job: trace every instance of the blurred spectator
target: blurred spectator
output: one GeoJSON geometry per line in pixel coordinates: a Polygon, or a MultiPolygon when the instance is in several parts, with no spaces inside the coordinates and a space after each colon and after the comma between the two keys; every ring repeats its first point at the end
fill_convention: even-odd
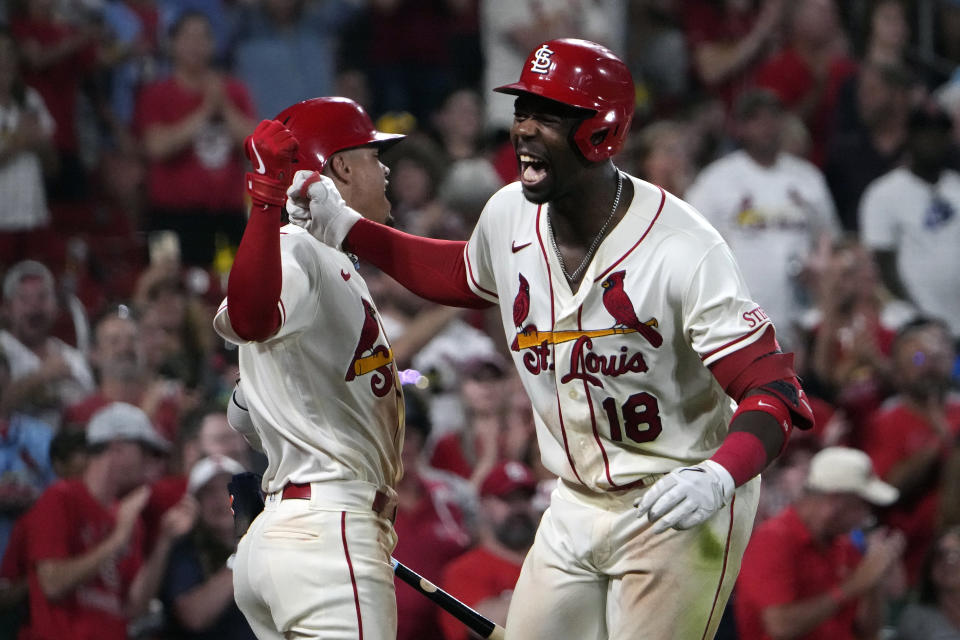
{"type": "Polygon", "coordinates": [[[431,132],[440,146],[447,162],[475,158],[483,153],[483,140],[484,136],[483,119],[484,101],[474,88],[463,87],[454,90],[447,94],[438,109],[434,111],[431,117],[431,132]]]}
{"type": "Polygon", "coordinates": [[[130,149],[133,143],[128,130],[133,118],[137,91],[144,85],[156,79],[161,62],[160,43],[163,29],[162,10],[165,3],[154,0],[115,0],[102,3],[102,20],[109,33],[110,65],[107,72],[109,85],[107,99],[113,143],[120,149],[130,149]]]}
{"type": "Polygon", "coordinates": [[[126,639],[128,620],[142,613],[157,591],[173,540],[190,530],[196,514],[195,502],[185,499],[164,515],[161,539],[149,556],[142,555],[142,530],[138,517],[149,496],[149,490],[143,483],[148,451],[170,446],[153,429],[145,414],[134,406],[116,402],[92,417],[86,434],[91,457],[81,478],[62,481],[46,491],[26,518],[30,583],[30,620],[24,632],[27,638],[74,638],[78,640],[126,639]]]}
{"type": "Polygon", "coordinates": [[[436,194],[448,165],[444,160],[442,151],[435,142],[426,137],[417,137],[409,140],[398,149],[392,150],[388,159],[389,173],[388,195],[392,205],[391,215],[395,218],[397,227],[409,233],[417,234],[426,233],[435,226],[443,223],[446,212],[436,199],[436,194]]]}
{"type": "MultiPolygon", "coordinates": [[[[26,538],[27,524],[27,512],[19,516],[14,523],[0,565],[0,637],[4,640],[12,640],[17,637],[19,629],[27,620],[29,606],[28,591],[28,542],[26,538]]],[[[55,435],[49,445],[49,461],[59,479],[64,480],[81,476],[85,468],[87,456],[86,434],[80,431],[63,429],[55,435]]]]}
{"type": "Polygon", "coordinates": [[[464,240],[468,238],[489,198],[505,184],[491,162],[482,157],[456,160],[451,164],[439,188],[438,199],[447,211],[447,215],[442,225],[437,225],[430,232],[431,237],[464,240]]]}
{"type": "MultiPolygon", "coordinates": [[[[397,487],[398,505],[395,527],[398,542],[393,554],[399,561],[407,563],[425,575],[439,577],[448,563],[468,549],[472,541],[474,523],[477,516],[476,492],[463,480],[455,475],[429,467],[423,452],[431,431],[429,406],[424,396],[412,385],[405,385],[404,392],[406,431],[401,455],[404,474],[397,487]]],[[[398,640],[440,639],[441,635],[435,605],[411,588],[395,579],[398,613],[398,640]]]]}
{"type": "Polygon", "coordinates": [[[879,62],[866,62],[860,68],[858,74],[850,85],[850,107],[845,108],[842,102],[838,115],[837,131],[829,147],[824,171],[838,210],[840,221],[845,229],[855,232],[858,228],[857,212],[863,192],[872,181],[898,166],[902,158],[907,137],[907,122],[910,105],[911,79],[906,69],[900,66],[879,62]]]}
{"type": "Polygon", "coordinates": [[[507,365],[500,355],[492,354],[472,359],[464,364],[460,384],[460,395],[466,416],[465,428],[444,435],[435,442],[430,461],[435,468],[452,472],[468,480],[475,488],[479,489],[487,475],[503,457],[502,449],[505,423],[506,401],[505,388],[508,377],[507,365]]]}
{"type": "MultiPolygon", "coordinates": [[[[893,373],[890,359],[896,326],[891,322],[886,292],[882,288],[876,266],[868,250],[853,240],[841,240],[825,249],[824,267],[818,274],[814,285],[816,305],[809,318],[813,325],[809,332],[807,373],[804,377],[807,392],[844,409],[849,417],[851,431],[842,435],[842,442],[850,446],[862,446],[861,437],[864,422],[888,394],[893,373]]],[[[825,425],[817,425],[821,432],[825,425]]]]}
{"type": "Polygon", "coordinates": [[[954,527],[944,531],[937,536],[926,559],[920,585],[919,602],[908,605],[900,615],[896,640],[960,640],[960,528],[954,527]]]}
{"type": "Polygon", "coordinates": [[[960,445],[960,396],[950,392],[952,366],[957,353],[943,322],[920,318],[901,328],[893,347],[893,367],[898,392],[870,419],[865,446],[879,475],[899,489],[900,499],[884,516],[885,522],[904,531],[909,544],[906,556],[906,563],[911,584],[916,582],[924,555],[932,542],[944,480],[942,473],[946,460],[960,445]]]}
{"type": "Polygon", "coordinates": [[[690,52],[682,30],[679,26],[678,0],[643,0],[629,3],[630,14],[627,63],[638,85],[638,91],[646,95],[646,101],[638,96],[638,106],[643,112],[668,113],[675,109],[688,92],[690,83],[690,52]]]}
{"type": "Polygon", "coordinates": [[[10,366],[11,382],[5,394],[6,401],[23,412],[41,419],[55,428],[60,426],[63,408],[80,400],[94,389],[93,375],[83,353],[50,334],[58,313],[53,276],[43,264],[28,259],[15,265],[5,275],[3,285],[4,308],[8,328],[0,331],[0,346],[10,366]]]}
{"type": "Polygon", "coordinates": [[[887,590],[905,543],[901,534],[881,529],[867,535],[866,549],[857,548],[849,534],[868,521],[872,505],[880,506],[892,503],[897,497],[896,489],[880,480],[873,472],[869,458],[859,450],[832,446],[817,453],[811,461],[804,494],[792,505],[776,516],[762,523],[754,532],[743,558],[734,604],[740,637],[753,640],[776,638],[803,638],[807,640],[840,640],[875,637],[883,624],[888,596],[887,590]]]}
{"type": "Polygon", "coordinates": [[[786,0],[694,0],[683,3],[683,24],[697,77],[710,93],[720,98],[728,109],[732,107],[739,93],[748,87],[754,71],[779,45],[783,35],[788,5],[786,0]]]}
{"type": "Polygon", "coordinates": [[[97,64],[99,32],[94,26],[83,22],[72,24],[61,19],[57,14],[57,3],[52,0],[19,0],[14,4],[10,19],[11,32],[20,44],[24,66],[24,82],[39,92],[56,125],[53,139],[58,155],[58,172],[49,195],[58,200],[79,200],[86,196],[86,170],[81,161],[77,127],[78,109],[81,86],[92,74],[97,64]]]}
{"type": "Polygon", "coordinates": [[[184,12],[170,29],[170,50],[172,69],[170,76],[146,86],[138,98],[135,128],[141,138],[149,162],[147,179],[150,208],[149,230],[171,229],[178,234],[184,264],[209,267],[213,260],[217,236],[237,246],[244,226],[243,205],[243,182],[244,164],[241,153],[242,142],[254,127],[254,110],[247,90],[239,81],[219,73],[212,67],[213,39],[209,19],[202,13],[184,12]]]}
{"type": "Polygon", "coordinates": [[[242,6],[234,57],[234,70],[240,80],[249,88],[259,118],[272,118],[290,105],[320,95],[334,95],[333,91],[338,59],[339,32],[342,26],[356,14],[359,4],[348,0],[330,0],[323,2],[309,2],[305,0],[265,0],[242,6]]]}
{"type": "MultiPolygon", "coordinates": [[[[34,502],[43,491],[55,478],[50,462],[49,449],[54,433],[50,426],[45,423],[25,415],[9,411],[0,405],[0,558],[5,551],[14,523],[34,502]]],[[[0,397],[8,386],[10,381],[10,370],[5,357],[0,351],[0,397]]]]}
{"type": "MultiPolygon", "coordinates": [[[[524,558],[534,539],[540,515],[532,505],[538,483],[532,471],[525,465],[516,461],[506,461],[497,465],[485,479],[481,488],[481,516],[478,534],[478,545],[449,563],[443,573],[440,584],[442,588],[496,623],[505,625],[509,604],[524,558]]],[[[439,612],[444,640],[468,640],[470,633],[464,625],[448,614],[439,612]]]]}
{"type": "Polygon", "coordinates": [[[645,127],[637,134],[631,137],[631,145],[636,164],[635,173],[643,179],[659,186],[668,192],[679,197],[683,197],[694,178],[695,171],[692,155],[692,143],[687,125],[683,122],[671,120],[658,120],[645,127]]]}
{"type": "Polygon", "coordinates": [[[686,194],[687,201],[699,210],[724,237],[736,257],[750,291],[766,313],[777,325],[778,340],[788,348],[796,345],[795,329],[792,325],[799,317],[805,301],[799,278],[809,252],[823,235],[834,236],[839,229],[832,200],[822,174],[811,163],[782,151],[783,112],[776,96],[767,90],[749,90],[739,96],[734,114],[736,130],[743,148],[725,156],[704,168],[686,194]]]}
{"type": "Polygon", "coordinates": [[[757,513],[754,523],[754,527],[779,514],[799,500],[803,495],[811,460],[816,453],[822,449],[817,437],[809,432],[792,434],[789,444],[781,455],[763,471],[762,480],[763,484],[757,513]]]}
{"type": "Polygon", "coordinates": [[[862,242],[874,251],[885,286],[895,295],[916,305],[923,313],[944,319],[955,338],[960,337],[960,269],[960,215],[960,174],[947,166],[951,145],[950,134],[953,124],[948,115],[936,106],[914,108],[909,117],[907,146],[908,154],[907,166],[897,168],[878,178],[868,186],[861,200],[859,214],[862,242]]]}
{"type": "Polygon", "coordinates": [[[911,28],[908,22],[907,8],[904,0],[877,0],[872,5],[869,17],[869,31],[864,53],[862,59],[863,63],[896,66],[903,65],[906,61],[907,48],[910,43],[911,28]]]}
{"type": "Polygon", "coordinates": [[[140,329],[146,366],[149,372],[175,384],[177,393],[181,395],[181,409],[189,409],[197,403],[195,392],[204,381],[215,335],[212,329],[213,310],[188,285],[191,274],[197,273],[203,276],[207,272],[196,270],[181,271],[176,261],[154,260],[148,269],[140,274],[134,291],[134,305],[140,317],[140,329]]]}
{"type": "Polygon", "coordinates": [[[41,255],[49,232],[50,214],[47,205],[44,180],[44,169],[50,169],[53,161],[52,144],[54,123],[39,92],[25,84],[20,72],[20,54],[16,42],[8,31],[0,26],[0,203],[0,256],[0,267],[7,266],[30,255],[41,255]]]}
{"type": "Polygon", "coordinates": [[[846,38],[841,28],[834,0],[798,0],[791,8],[788,19],[790,38],[787,46],[757,70],[755,81],[758,86],[771,89],[778,95],[785,106],[802,118],[811,134],[813,145],[811,160],[819,166],[823,164],[831,133],[838,93],[841,86],[856,70],[856,64],[848,55],[846,38]]]}
{"type": "Polygon", "coordinates": [[[227,457],[214,455],[204,458],[195,463],[190,471],[187,489],[197,502],[200,513],[192,530],[176,544],[171,552],[161,592],[170,623],[169,636],[182,639],[231,640],[255,639],[255,635],[234,601],[232,572],[226,562],[237,547],[227,485],[233,475],[244,471],[244,467],[238,462],[227,457]]]}
{"type": "Polygon", "coordinates": [[[94,325],[93,339],[90,360],[96,370],[98,383],[96,390],[78,403],[67,407],[64,417],[64,424],[82,429],[93,414],[111,402],[119,401],[134,404],[144,410],[155,426],[164,437],[171,439],[175,436],[179,418],[180,407],[174,394],[169,394],[169,381],[151,376],[144,365],[139,325],[130,308],[125,305],[118,305],[102,315],[94,325]]]}

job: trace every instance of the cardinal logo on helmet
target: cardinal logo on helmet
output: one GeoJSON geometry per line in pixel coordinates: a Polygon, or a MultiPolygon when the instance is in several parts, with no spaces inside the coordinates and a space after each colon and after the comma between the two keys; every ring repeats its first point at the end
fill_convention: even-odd
{"type": "Polygon", "coordinates": [[[535,73],[545,74],[549,71],[551,62],[551,56],[555,53],[544,43],[534,54],[534,58],[531,63],[531,71],[535,73]]]}

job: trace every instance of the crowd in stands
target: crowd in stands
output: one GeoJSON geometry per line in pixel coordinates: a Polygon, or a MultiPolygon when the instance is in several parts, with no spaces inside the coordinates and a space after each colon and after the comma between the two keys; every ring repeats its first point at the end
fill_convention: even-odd
{"type": "MultiPolygon", "coordinates": [[[[956,0],[12,0],[0,10],[0,638],[104,638],[253,638],[234,601],[228,559],[236,545],[225,483],[237,470],[261,471],[266,461],[229,427],[225,409],[237,377],[237,352],[214,335],[212,323],[245,222],[243,142],[257,122],[304,98],[344,94],[365,106],[383,131],[406,133],[408,141],[384,154],[394,215],[400,229],[433,237],[466,240],[489,195],[517,178],[517,160],[507,138],[513,100],[490,89],[515,79],[529,50],[550,37],[581,37],[603,43],[623,57],[635,76],[637,102],[632,131],[617,166],[688,200],[721,232],[735,254],[751,293],[775,323],[780,343],[791,351],[818,418],[813,432],[795,432],[787,449],[766,472],[754,538],[718,638],[960,639],[960,17],[956,0]]],[[[402,372],[407,408],[396,556],[499,622],[555,478],[540,463],[531,408],[514,370],[495,315],[426,304],[371,267],[361,264],[402,372]]],[[[466,629],[398,582],[399,640],[466,639],[466,629]]]]}

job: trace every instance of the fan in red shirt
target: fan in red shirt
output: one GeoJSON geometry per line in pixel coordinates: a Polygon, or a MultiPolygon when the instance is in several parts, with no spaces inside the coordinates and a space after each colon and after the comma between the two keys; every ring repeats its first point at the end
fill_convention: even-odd
{"type": "MultiPolygon", "coordinates": [[[[513,589],[519,576],[523,560],[534,538],[539,517],[532,505],[538,483],[532,470],[520,462],[506,461],[497,465],[484,480],[481,489],[482,524],[479,534],[479,546],[450,562],[442,576],[442,587],[498,624],[504,625],[513,589]]],[[[468,640],[468,629],[445,612],[439,618],[445,640],[468,640]]]]}
{"type": "Polygon", "coordinates": [[[901,328],[894,344],[893,359],[899,393],[887,401],[873,417],[866,432],[868,438],[865,446],[879,475],[900,490],[900,500],[882,516],[886,523],[905,531],[908,544],[905,560],[911,585],[916,583],[925,554],[934,538],[942,490],[944,486],[943,472],[946,460],[960,448],[960,396],[949,393],[955,351],[947,327],[938,320],[920,318],[901,328]]]}
{"type": "Polygon", "coordinates": [[[819,166],[823,165],[841,85],[856,73],[856,63],[847,55],[845,38],[842,32],[834,0],[799,0],[793,10],[791,23],[792,31],[790,44],[757,70],[755,81],[758,86],[770,89],[778,95],[785,106],[804,120],[810,132],[813,146],[810,160],[819,166]]]}
{"type": "Polygon", "coordinates": [[[788,637],[804,640],[852,640],[875,637],[884,620],[885,579],[897,566],[904,543],[903,535],[880,529],[868,535],[865,552],[857,548],[849,534],[868,520],[871,505],[888,505],[898,498],[896,489],[880,480],[874,473],[868,456],[861,451],[843,447],[829,447],[817,453],[812,460],[806,482],[806,492],[790,507],[760,525],[753,533],[742,561],[734,602],[739,637],[754,640],[788,637]]]}
{"type": "Polygon", "coordinates": [[[207,267],[211,264],[217,233],[237,246],[244,226],[242,186],[245,166],[242,154],[243,141],[254,129],[254,108],[247,89],[238,80],[221,75],[211,65],[214,52],[214,41],[209,21],[205,14],[187,11],[171,27],[172,72],[170,76],[145,87],[138,98],[133,127],[141,136],[148,161],[147,192],[150,205],[150,229],[170,229],[178,232],[183,261],[188,264],[207,267]]]}
{"type": "Polygon", "coordinates": [[[164,514],[161,539],[147,557],[142,554],[142,526],[138,518],[151,492],[144,484],[144,471],[150,450],[166,450],[170,445],[157,434],[142,411],[126,403],[114,403],[94,415],[88,426],[89,461],[81,477],[56,483],[41,496],[26,519],[25,531],[30,611],[29,623],[20,631],[20,640],[125,640],[129,618],[142,614],[157,591],[173,541],[191,529],[196,513],[196,503],[187,498],[164,514]]]}

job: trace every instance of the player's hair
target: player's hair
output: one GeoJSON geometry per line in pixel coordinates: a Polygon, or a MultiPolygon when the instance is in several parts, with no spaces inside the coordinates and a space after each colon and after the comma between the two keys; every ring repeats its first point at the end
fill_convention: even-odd
{"type": "Polygon", "coordinates": [[[51,272],[46,266],[39,262],[34,260],[25,260],[16,264],[8,270],[3,281],[3,296],[5,301],[11,300],[14,296],[18,287],[23,280],[32,277],[40,277],[48,287],[52,290],[54,289],[54,278],[51,272]]]}

